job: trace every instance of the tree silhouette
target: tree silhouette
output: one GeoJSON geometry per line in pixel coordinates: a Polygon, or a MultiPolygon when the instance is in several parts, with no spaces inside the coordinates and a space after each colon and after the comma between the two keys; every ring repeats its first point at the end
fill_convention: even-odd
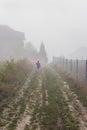
{"type": "Polygon", "coordinates": [[[45,46],[43,42],[41,42],[40,50],[39,55],[42,61],[46,63],[47,63],[48,60],[47,55],[45,48],[45,46]]]}

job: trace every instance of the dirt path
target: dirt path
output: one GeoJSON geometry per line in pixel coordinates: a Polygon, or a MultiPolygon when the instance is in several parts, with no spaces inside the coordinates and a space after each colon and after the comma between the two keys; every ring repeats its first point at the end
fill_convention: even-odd
{"type": "MultiPolygon", "coordinates": [[[[0,126],[0,130],[32,130],[35,129],[35,130],[39,130],[42,129],[42,126],[45,126],[45,125],[42,124],[46,123],[46,130],[49,130],[47,128],[50,128],[50,125],[54,125],[49,123],[49,121],[48,122],[46,122],[47,120],[46,117],[48,118],[50,114],[50,117],[49,120],[51,120],[53,119],[54,115],[51,115],[53,111],[55,113],[54,108],[59,105],[58,102],[56,103],[56,101],[55,100],[59,100],[60,98],[57,98],[57,96],[59,96],[60,91],[62,94],[61,99],[63,97],[64,100],[60,100],[66,102],[66,104],[68,106],[70,113],[74,118],[77,119],[79,123],[79,130],[87,130],[87,110],[78,99],[77,95],[71,91],[69,85],[67,84],[68,83],[62,80],[62,78],[54,73],[50,73],[49,74],[47,73],[47,76],[50,81],[49,83],[48,80],[47,81],[45,80],[44,76],[46,76],[46,73],[42,74],[39,72],[39,73],[38,72],[34,75],[34,72],[31,78],[30,77],[26,80],[25,84],[20,89],[18,92],[17,96],[15,98],[10,104],[8,104],[8,107],[5,108],[3,111],[2,117],[0,118],[0,123],[2,123],[2,126],[0,126]],[[56,81],[56,78],[55,77],[58,76],[57,78],[59,78],[59,82],[55,82],[56,81]],[[58,86],[58,84],[59,82],[62,82],[63,85],[60,84],[60,86],[58,86]],[[55,95],[55,91],[52,90],[58,90],[56,91],[56,95],[55,95]],[[49,110],[51,108],[52,111],[49,113],[50,110],[49,110]],[[48,127],[47,125],[49,125],[47,123],[49,123],[50,124],[48,127]],[[53,100],[49,100],[49,99],[53,99],[53,100]],[[44,84],[45,81],[47,82],[44,84]],[[52,116],[52,119],[51,119],[51,116],[52,116]],[[59,89],[57,87],[59,87],[59,89]],[[51,77],[50,77],[51,74],[51,77]],[[54,80],[53,80],[54,77],[54,80]]],[[[58,117],[57,116],[55,116],[55,118],[57,117],[57,124],[60,129],[62,128],[61,125],[62,125],[62,118],[60,116],[62,116],[60,112],[60,115],[58,117]]],[[[45,129],[45,127],[43,127],[43,130],[45,129]]],[[[58,111],[56,111],[57,112],[56,115],[57,115],[58,111]]],[[[62,113],[66,111],[62,111],[62,113]]],[[[60,104],[63,104],[59,102],[60,104]]]]}
{"type": "Polygon", "coordinates": [[[8,127],[12,122],[15,118],[17,114],[17,112],[18,114],[20,110],[20,106],[19,103],[21,99],[22,99],[25,92],[27,88],[30,81],[29,79],[28,79],[23,86],[24,87],[21,87],[15,99],[13,99],[13,100],[8,106],[8,107],[3,110],[3,113],[1,119],[0,117],[0,121],[3,125],[0,129],[1,130],[8,130],[8,127]],[[15,108],[13,107],[16,106],[15,108]]]}
{"type": "MultiPolygon", "coordinates": [[[[27,79],[25,83],[20,89],[18,92],[18,94],[16,96],[6,108],[4,108],[2,115],[0,119],[0,130],[26,130],[28,128],[32,130],[31,120],[34,112],[36,108],[35,107],[37,104],[37,102],[40,107],[42,106],[42,95],[41,90],[42,82],[41,77],[38,72],[37,74],[33,73],[32,76],[27,79]],[[24,113],[23,111],[22,114],[21,115],[21,110],[22,112],[24,109],[24,113]],[[34,83],[35,81],[36,83],[36,84],[34,83]],[[36,74],[36,78],[35,76],[36,74]],[[29,90],[29,94],[28,92],[29,90]],[[25,105],[25,109],[24,107],[25,105]]],[[[36,123],[33,122],[33,125],[37,125],[38,130],[40,130],[39,121],[38,116],[37,118],[38,122],[36,123]]]]}
{"type": "Polygon", "coordinates": [[[32,75],[33,76],[32,72],[31,74],[27,79],[23,86],[21,86],[17,93],[16,97],[13,99],[12,100],[8,105],[6,108],[5,107],[0,118],[0,130],[9,130],[10,129],[9,126],[13,121],[13,119],[14,121],[20,111],[21,108],[20,103],[23,98],[24,95],[29,86],[31,79],[32,75]]]}
{"type": "Polygon", "coordinates": [[[70,110],[72,113],[72,115],[76,116],[77,120],[78,118],[80,130],[87,130],[87,110],[78,99],[77,95],[70,90],[69,86],[65,81],[64,83],[64,87],[63,85],[62,91],[66,101],[68,102],[68,106],[70,110]]]}
{"type": "Polygon", "coordinates": [[[24,130],[25,126],[28,125],[29,125],[31,116],[29,112],[30,112],[29,107],[29,105],[27,103],[25,111],[21,119],[19,120],[21,121],[18,121],[16,130],[24,130]]]}
{"type": "MultiPolygon", "coordinates": [[[[32,114],[34,110],[34,107],[37,103],[37,98],[41,106],[42,102],[42,97],[40,92],[41,88],[42,82],[40,78],[38,78],[38,82],[37,87],[31,94],[29,99],[26,105],[26,107],[23,115],[19,121],[17,122],[17,126],[15,130],[26,130],[26,127],[30,129],[32,129],[30,122],[31,123],[32,114]]],[[[38,123],[37,121],[38,130],[40,130],[40,128],[38,123]]]]}

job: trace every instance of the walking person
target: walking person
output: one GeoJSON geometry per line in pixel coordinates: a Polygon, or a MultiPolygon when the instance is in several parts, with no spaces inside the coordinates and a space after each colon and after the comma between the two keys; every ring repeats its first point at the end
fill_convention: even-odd
{"type": "Polygon", "coordinates": [[[38,70],[39,70],[41,66],[39,60],[36,62],[36,66],[38,70]]]}

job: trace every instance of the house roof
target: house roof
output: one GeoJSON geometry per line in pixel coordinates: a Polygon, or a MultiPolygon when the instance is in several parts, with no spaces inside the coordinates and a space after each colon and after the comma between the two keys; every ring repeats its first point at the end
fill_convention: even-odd
{"type": "Polygon", "coordinates": [[[17,40],[15,41],[20,40],[25,40],[25,37],[23,32],[21,32],[14,30],[8,26],[6,25],[0,25],[0,41],[4,41],[7,40],[11,41],[12,40],[17,40]]]}

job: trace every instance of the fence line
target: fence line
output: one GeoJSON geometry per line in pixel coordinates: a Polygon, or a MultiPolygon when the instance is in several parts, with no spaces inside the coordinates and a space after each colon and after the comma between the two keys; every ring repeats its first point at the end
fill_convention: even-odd
{"type": "Polygon", "coordinates": [[[60,68],[61,66],[61,70],[62,69],[70,74],[75,78],[78,80],[79,78],[82,82],[83,81],[87,83],[87,60],[81,60],[75,59],[77,60],[69,59],[62,58],[56,57],[54,57],[53,60],[53,64],[55,64],[59,66],[60,68]]]}

